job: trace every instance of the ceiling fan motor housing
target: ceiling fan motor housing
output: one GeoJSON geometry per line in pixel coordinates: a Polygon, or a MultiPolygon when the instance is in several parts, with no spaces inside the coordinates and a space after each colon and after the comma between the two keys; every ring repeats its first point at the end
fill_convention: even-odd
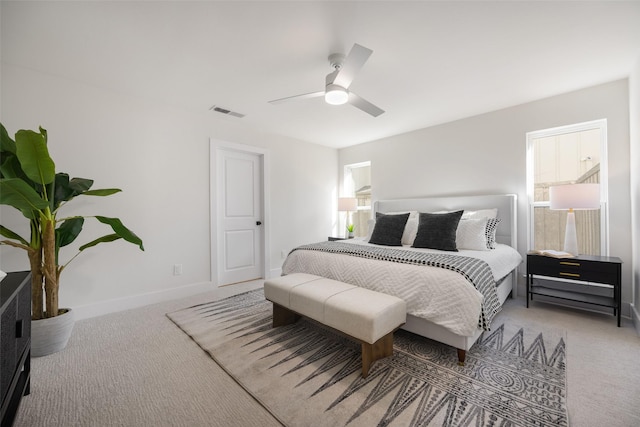
{"type": "Polygon", "coordinates": [[[348,90],[340,85],[334,84],[334,81],[339,71],[339,68],[336,68],[334,72],[327,74],[325,82],[326,82],[325,89],[325,100],[328,104],[335,105],[340,105],[344,104],[348,102],[349,94],[348,90]]]}
{"type": "Polygon", "coordinates": [[[325,100],[328,104],[335,105],[341,105],[347,103],[349,99],[349,93],[346,89],[341,86],[334,84],[327,84],[325,92],[325,100]]]}

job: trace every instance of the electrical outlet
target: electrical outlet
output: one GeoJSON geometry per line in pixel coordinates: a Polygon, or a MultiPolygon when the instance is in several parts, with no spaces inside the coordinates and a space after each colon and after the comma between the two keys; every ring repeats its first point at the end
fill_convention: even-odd
{"type": "Polygon", "coordinates": [[[286,258],[286,252],[285,250],[281,250],[281,257],[282,259],[286,258]]]}
{"type": "Polygon", "coordinates": [[[174,266],[173,273],[175,276],[182,275],[183,268],[182,264],[175,264],[174,266]]]}

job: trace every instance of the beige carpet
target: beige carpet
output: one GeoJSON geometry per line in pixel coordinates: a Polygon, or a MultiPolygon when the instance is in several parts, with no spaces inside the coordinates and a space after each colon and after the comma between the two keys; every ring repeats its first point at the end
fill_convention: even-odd
{"type": "Polygon", "coordinates": [[[292,325],[272,329],[271,303],[265,300],[261,289],[218,301],[202,304],[167,315],[287,426],[395,426],[408,427],[428,425],[453,426],[476,425],[567,426],[565,376],[565,334],[561,331],[532,329],[504,316],[495,320],[493,331],[484,334],[468,353],[465,366],[458,366],[455,349],[404,331],[394,333],[394,356],[375,362],[366,380],[361,377],[361,357],[359,345],[316,324],[303,319],[292,325]]]}
{"type": "MultiPolygon", "coordinates": [[[[31,395],[23,398],[15,427],[115,426],[276,426],[281,425],[219,367],[214,361],[166,317],[167,313],[260,286],[251,287],[234,285],[203,294],[94,318],[78,321],[67,349],[57,354],[32,360],[31,395]]],[[[527,325],[543,324],[551,328],[559,327],[567,331],[567,403],[570,425],[579,427],[624,426],[640,426],[640,340],[628,319],[623,319],[623,327],[617,328],[613,317],[536,302],[526,310],[523,297],[507,301],[502,313],[527,325]]]]}
{"type": "MultiPolygon", "coordinates": [[[[139,427],[150,426],[220,427],[235,426],[282,426],[267,411],[248,394],[165,316],[166,310],[174,310],[185,305],[183,301],[154,305],[77,322],[71,339],[66,349],[53,355],[32,359],[32,375],[31,394],[23,398],[15,427],[92,427],[115,426],[139,427]]],[[[204,294],[206,298],[228,296],[221,292],[204,294]]],[[[203,295],[185,300],[194,305],[203,295]]]]}

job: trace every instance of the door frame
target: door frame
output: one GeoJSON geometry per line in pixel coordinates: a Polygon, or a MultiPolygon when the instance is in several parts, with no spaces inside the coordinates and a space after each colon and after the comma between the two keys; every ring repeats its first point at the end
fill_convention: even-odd
{"type": "Polygon", "coordinates": [[[219,288],[220,280],[218,270],[220,243],[218,236],[218,196],[217,192],[218,182],[217,160],[218,150],[234,151],[258,156],[261,164],[262,198],[261,202],[262,214],[262,225],[261,229],[262,237],[262,279],[268,279],[270,270],[270,209],[269,178],[270,174],[269,167],[269,151],[263,148],[210,138],[210,243],[210,262],[211,266],[210,279],[215,286],[219,288]]]}

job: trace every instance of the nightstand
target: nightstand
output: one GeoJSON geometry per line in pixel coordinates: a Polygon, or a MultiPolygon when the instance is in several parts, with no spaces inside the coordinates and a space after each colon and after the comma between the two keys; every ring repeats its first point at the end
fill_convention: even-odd
{"type": "Polygon", "coordinates": [[[620,328],[621,314],[621,270],[622,262],[620,258],[599,256],[581,255],[570,258],[556,258],[534,254],[527,254],[527,308],[534,295],[543,296],[613,308],[613,314],[617,316],[617,324],[620,328]],[[534,276],[541,279],[548,278],[570,279],[564,281],[552,280],[545,282],[534,283],[534,276]]]}
{"type": "Polygon", "coordinates": [[[334,241],[347,240],[351,238],[339,237],[335,237],[329,236],[328,239],[328,241],[334,241]]]}

